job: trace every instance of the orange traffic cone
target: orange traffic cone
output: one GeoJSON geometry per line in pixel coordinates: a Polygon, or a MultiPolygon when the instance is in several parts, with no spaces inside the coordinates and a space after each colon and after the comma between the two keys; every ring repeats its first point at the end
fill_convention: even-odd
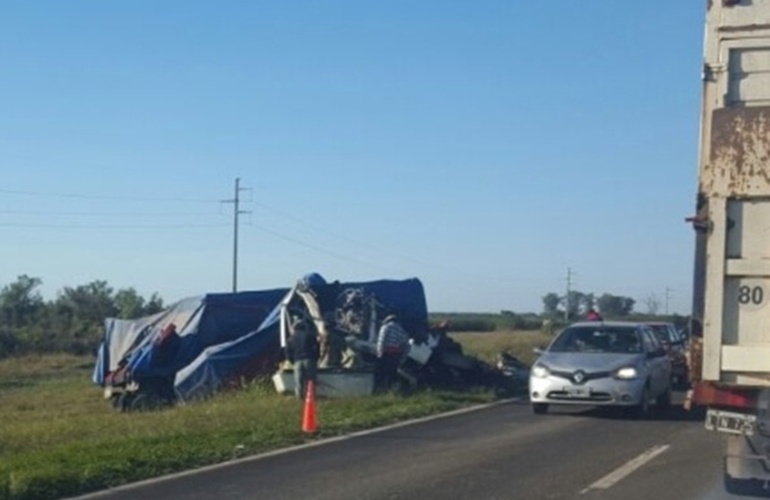
{"type": "Polygon", "coordinates": [[[307,384],[307,389],[303,414],[302,431],[305,433],[312,434],[317,432],[316,412],[315,393],[315,385],[313,380],[309,380],[307,384]]]}

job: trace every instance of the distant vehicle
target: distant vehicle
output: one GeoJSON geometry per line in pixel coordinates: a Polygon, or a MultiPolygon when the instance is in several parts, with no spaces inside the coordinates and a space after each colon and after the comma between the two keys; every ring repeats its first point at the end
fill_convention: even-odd
{"type": "Polygon", "coordinates": [[[686,355],[687,347],[687,343],[685,339],[672,323],[658,322],[653,322],[648,324],[663,344],[666,349],[672,364],[672,383],[676,386],[683,386],[687,384],[688,380],[687,375],[688,371],[686,355]]]}
{"type": "Polygon", "coordinates": [[[587,405],[624,407],[632,416],[643,417],[649,413],[652,399],[660,407],[668,407],[671,401],[671,363],[664,347],[650,328],[644,324],[621,322],[583,322],[572,325],[559,334],[533,365],[530,376],[529,393],[534,414],[545,414],[550,405],[587,405]]]}

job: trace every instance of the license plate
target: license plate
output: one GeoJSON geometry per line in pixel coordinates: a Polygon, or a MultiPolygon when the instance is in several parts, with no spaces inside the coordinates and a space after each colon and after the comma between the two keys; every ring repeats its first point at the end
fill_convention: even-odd
{"type": "Polygon", "coordinates": [[[748,435],[749,436],[753,435],[756,425],[756,416],[737,413],[714,410],[708,410],[706,417],[705,429],[734,434],[748,435]]]}
{"type": "Polygon", "coordinates": [[[585,398],[590,397],[590,389],[585,387],[566,387],[565,390],[568,397],[577,398],[585,398]]]}

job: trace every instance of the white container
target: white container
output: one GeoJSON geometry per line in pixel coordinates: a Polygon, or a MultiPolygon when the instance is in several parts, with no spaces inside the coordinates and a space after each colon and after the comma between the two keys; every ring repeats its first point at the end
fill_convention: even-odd
{"type": "MultiPolygon", "coordinates": [[[[324,397],[340,397],[363,396],[372,395],[374,386],[374,373],[368,372],[345,370],[339,370],[329,371],[321,369],[317,373],[316,395],[324,397]]],[[[294,393],[294,373],[290,370],[276,372],[272,379],[278,393],[294,393]]]]}

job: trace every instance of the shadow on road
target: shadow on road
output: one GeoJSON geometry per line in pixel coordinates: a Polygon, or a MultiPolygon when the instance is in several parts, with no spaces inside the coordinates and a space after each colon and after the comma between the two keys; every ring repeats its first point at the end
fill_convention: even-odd
{"type": "MultiPolygon", "coordinates": [[[[683,422],[704,422],[706,409],[702,407],[697,407],[687,411],[682,405],[683,394],[677,394],[675,400],[669,408],[663,409],[652,407],[649,414],[643,417],[635,417],[634,420],[646,421],[683,422]]],[[[570,417],[593,418],[613,420],[629,420],[629,408],[615,407],[601,407],[560,405],[556,404],[550,406],[548,413],[558,415],[570,417]]],[[[520,404],[530,404],[525,401],[520,404]]]]}

